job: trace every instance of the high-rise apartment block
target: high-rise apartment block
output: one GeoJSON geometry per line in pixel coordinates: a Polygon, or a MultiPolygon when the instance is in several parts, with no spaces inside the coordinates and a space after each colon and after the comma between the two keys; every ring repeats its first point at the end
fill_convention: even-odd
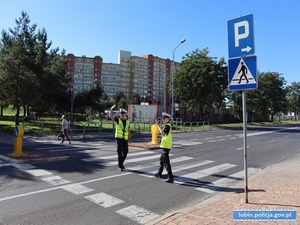
{"type": "MultiPolygon", "coordinates": [[[[136,95],[150,99],[154,102],[160,102],[165,105],[167,100],[169,97],[169,85],[166,78],[171,75],[172,72],[171,59],[164,59],[151,55],[152,54],[141,56],[132,56],[131,52],[120,50],[118,56],[118,63],[105,63],[100,56],[91,57],[81,56],[75,56],[72,54],[67,54],[68,62],[67,76],[71,77],[69,88],[75,94],[87,90],[99,85],[104,89],[106,95],[108,95],[110,99],[119,91],[124,93],[128,102],[136,95]]],[[[175,69],[179,64],[175,63],[175,69]]]]}

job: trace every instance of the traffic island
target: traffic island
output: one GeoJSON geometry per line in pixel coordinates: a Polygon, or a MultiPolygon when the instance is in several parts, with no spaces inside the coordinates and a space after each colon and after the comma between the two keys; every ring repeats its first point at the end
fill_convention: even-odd
{"type": "Polygon", "coordinates": [[[151,150],[160,149],[160,148],[159,144],[154,144],[150,142],[136,142],[132,143],[129,143],[129,147],[133,147],[140,148],[147,150],[151,150]]]}

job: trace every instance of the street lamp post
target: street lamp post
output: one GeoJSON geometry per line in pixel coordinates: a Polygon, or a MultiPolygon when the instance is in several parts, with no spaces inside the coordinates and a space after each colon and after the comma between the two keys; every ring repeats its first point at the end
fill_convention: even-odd
{"type": "Polygon", "coordinates": [[[73,124],[73,111],[74,97],[73,89],[71,86],[70,90],[71,94],[71,122],[70,120],[72,126],[73,124]]]}
{"type": "Polygon", "coordinates": [[[186,41],[186,39],[182,39],[182,40],[173,51],[173,62],[172,60],[173,66],[172,75],[171,79],[172,77],[172,90],[171,105],[171,117],[173,121],[174,119],[174,78],[175,62],[175,51],[180,45],[186,41]]]}
{"type": "Polygon", "coordinates": [[[81,88],[82,92],[83,92],[85,88],[84,87],[84,82],[85,70],[84,72],[85,68],[85,61],[86,55],[82,55],[83,64],[82,77],[82,90],[81,88]]]}

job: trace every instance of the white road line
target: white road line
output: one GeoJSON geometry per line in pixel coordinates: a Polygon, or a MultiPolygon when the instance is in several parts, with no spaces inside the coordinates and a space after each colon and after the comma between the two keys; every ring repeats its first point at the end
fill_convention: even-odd
{"type": "Polygon", "coordinates": [[[95,190],[93,189],[92,189],[80,184],[69,184],[71,185],[62,186],[61,188],[67,191],[76,195],[77,195],[90,192],[95,190]]]}
{"type": "Polygon", "coordinates": [[[272,140],[268,141],[268,143],[276,142],[274,141],[276,140],[272,140]]]}
{"type": "MultiPolygon", "coordinates": [[[[156,159],[160,158],[160,155],[152,155],[154,156],[141,157],[137,158],[129,159],[126,160],[125,163],[129,163],[138,162],[154,159],[156,159]]],[[[113,161],[111,162],[99,162],[98,165],[105,166],[109,166],[118,165],[118,161],[113,161]]],[[[169,155],[172,156],[172,154],[169,155]]]]}
{"type": "MultiPolygon", "coordinates": [[[[126,169],[130,171],[130,170],[133,171],[145,169],[153,167],[158,167],[159,165],[159,161],[155,162],[147,164],[141,164],[136,166],[130,167],[126,167],[126,169]]],[[[173,158],[175,159],[170,159],[171,163],[171,164],[184,161],[193,159],[192,157],[182,156],[183,157],[173,158]]]]}
{"type": "MultiPolygon", "coordinates": [[[[240,151],[238,150],[243,150],[245,148],[243,147],[235,149],[237,150],[240,151]]],[[[248,149],[250,146],[247,146],[248,149]]]]}
{"type": "Polygon", "coordinates": [[[198,142],[192,141],[173,141],[173,145],[175,145],[172,147],[177,146],[190,146],[194,145],[203,144],[203,142],[199,142],[198,140],[198,142]]]}
{"type": "MultiPolygon", "coordinates": [[[[117,159],[117,154],[113,155],[107,156],[98,157],[86,158],[80,160],[82,160],[86,162],[91,162],[104,160],[111,159],[117,159]]],[[[138,152],[136,153],[130,153],[126,156],[129,157],[134,156],[145,155],[150,154],[154,154],[154,152],[138,152]]]]}
{"type": "MultiPolygon", "coordinates": [[[[209,184],[204,185],[198,188],[196,188],[196,190],[208,193],[212,193],[217,190],[219,190],[223,188],[229,187],[234,183],[237,181],[242,180],[244,176],[245,171],[239,171],[239,172],[232,174],[229,176],[215,181],[209,184]]],[[[260,171],[262,169],[254,168],[248,168],[248,176],[250,176],[260,171]]]]}
{"type": "MultiPolygon", "coordinates": [[[[9,200],[19,198],[33,195],[47,192],[56,190],[61,189],[68,185],[64,185],[64,186],[55,187],[41,190],[30,192],[29,192],[22,194],[12,196],[1,198],[0,197],[0,202],[9,200]]],[[[94,179],[77,183],[73,183],[76,184],[84,184],[96,182],[103,180],[110,179],[118,177],[128,175],[133,173],[129,172],[126,172],[128,173],[123,173],[111,176],[94,179]]]]}
{"type": "Polygon", "coordinates": [[[52,175],[52,173],[46,170],[42,169],[28,169],[30,170],[26,170],[26,172],[34,176],[38,177],[43,176],[47,176],[52,175]]]}
{"type": "MultiPolygon", "coordinates": [[[[202,166],[208,164],[212,163],[215,161],[208,160],[204,160],[204,161],[192,164],[186,164],[177,166],[172,168],[172,171],[173,173],[189,169],[196,167],[202,166]]],[[[140,174],[139,175],[147,177],[149,177],[153,178],[154,176],[153,174],[157,172],[157,169],[156,171],[148,172],[140,174]]]]}
{"type": "MultiPolygon", "coordinates": [[[[40,147],[35,149],[40,150],[47,150],[56,149],[60,149],[64,148],[65,150],[66,147],[64,146],[49,146],[47,147],[40,147]]],[[[69,148],[73,146],[74,145],[68,147],[67,148],[69,148]]]]}
{"type": "Polygon", "coordinates": [[[13,164],[14,167],[19,169],[22,170],[26,170],[38,168],[30,164],[13,164]]]}
{"type": "Polygon", "coordinates": [[[40,178],[43,180],[54,186],[60,185],[72,182],[70,181],[69,181],[59,176],[49,176],[51,177],[46,177],[40,178]]]}
{"type": "Polygon", "coordinates": [[[93,195],[85,196],[85,198],[105,208],[107,208],[123,203],[124,201],[115,197],[112,196],[104,193],[102,192],[103,193],[98,193],[93,195]]]}
{"type": "Polygon", "coordinates": [[[115,212],[117,213],[133,220],[141,224],[145,224],[161,216],[157,214],[156,214],[141,207],[134,205],[127,207],[119,210],[115,212]]]}
{"type": "Polygon", "coordinates": [[[175,183],[182,184],[193,180],[198,179],[212,175],[220,172],[237,166],[237,165],[226,163],[217,166],[202,170],[187,174],[184,175],[184,177],[177,177],[173,180],[175,180],[175,183]]]}

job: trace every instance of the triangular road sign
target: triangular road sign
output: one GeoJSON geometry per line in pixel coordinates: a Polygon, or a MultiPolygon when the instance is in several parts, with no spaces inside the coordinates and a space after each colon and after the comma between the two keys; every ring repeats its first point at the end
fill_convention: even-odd
{"type": "Polygon", "coordinates": [[[256,60],[256,56],[252,56],[250,57],[246,57],[240,58],[230,59],[228,64],[229,66],[229,89],[232,90],[242,90],[253,89],[257,88],[257,77],[256,60]]]}

